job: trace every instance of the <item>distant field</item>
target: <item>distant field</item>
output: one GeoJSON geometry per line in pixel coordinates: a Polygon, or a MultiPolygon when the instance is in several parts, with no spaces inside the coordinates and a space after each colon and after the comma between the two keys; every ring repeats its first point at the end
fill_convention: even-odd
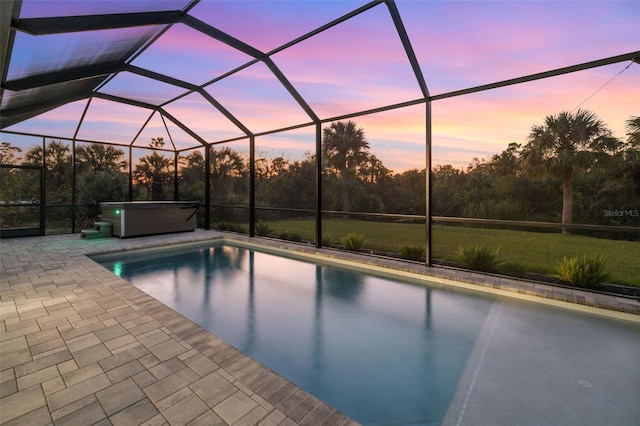
{"type": "MultiPolygon", "coordinates": [[[[472,245],[483,244],[493,248],[501,247],[498,257],[509,267],[534,272],[552,272],[557,262],[565,256],[570,257],[585,254],[601,253],[607,260],[606,269],[612,274],[609,281],[640,287],[640,241],[624,241],[604,239],[575,235],[563,235],[559,233],[544,233],[435,225],[433,225],[433,259],[451,260],[460,245],[472,245]]],[[[367,240],[365,248],[396,253],[402,245],[409,244],[424,245],[425,240],[426,226],[421,224],[391,223],[338,219],[323,220],[323,234],[333,236],[336,241],[351,231],[364,234],[367,240]]],[[[305,240],[314,240],[315,236],[314,222],[310,220],[284,220],[268,222],[275,233],[286,230],[297,233],[305,240]]]]}

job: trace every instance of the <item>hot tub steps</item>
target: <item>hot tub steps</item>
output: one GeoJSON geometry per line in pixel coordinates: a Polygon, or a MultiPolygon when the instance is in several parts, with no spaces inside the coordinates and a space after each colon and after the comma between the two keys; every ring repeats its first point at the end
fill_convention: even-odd
{"type": "Polygon", "coordinates": [[[94,222],[94,229],[81,230],[81,238],[85,239],[89,239],[108,238],[112,237],[112,222],[100,221],[98,222],[94,222]]]}
{"type": "Polygon", "coordinates": [[[89,229],[85,230],[81,230],[81,238],[86,239],[96,239],[101,238],[101,235],[99,230],[89,229]]]}

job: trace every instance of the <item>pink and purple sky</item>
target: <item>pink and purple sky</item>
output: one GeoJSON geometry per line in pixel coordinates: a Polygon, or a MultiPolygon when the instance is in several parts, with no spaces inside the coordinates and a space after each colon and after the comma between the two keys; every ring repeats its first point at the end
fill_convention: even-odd
{"type": "MultiPolygon", "coordinates": [[[[400,0],[396,2],[430,92],[434,95],[640,50],[640,1],[456,1],[400,0]]],[[[474,157],[481,158],[503,151],[510,142],[525,143],[532,125],[541,124],[547,115],[582,107],[593,111],[609,125],[615,136],[625,138],[625,121],[640,114],[640,64],[625,62],[576,73],[433,102],[433,164],[468,165],[474,157]]],[[[272,56],[273,60],[321,119],[421,98],[420,91],[385,4],[380,4],[360,15],[272,56]]],[[[266,53],[364,4],[364,1],[201,1],[189,14],[266,53]]],[[[258,63],[204,88],[255,133],[311,121],[264,64],[258,63]]],[[[179,23],[133,61],[134,65],[200,85],[249,61],[250,57],[179,23]]],[[[425,167],[425,107],[420,105],[352,119],[364,129],[373,153],[395,172],[425,167]]],[[[134,36],[139,30],[102,31],[87,35],[30,36],[18,33],[8,79],[27,75],[32,68],[58,70],[66,57],[94,59],[92,55],[108,53],[102,41],[134,36]],[[62,43],[71,39],[71,48],[62,43]]],[[[129,144],[149,115],[150,111],[94,98],[77,137],[129,144]]],[[[87,13],[129,12],[179,8],[185,1],[84,1],[58,2],[54,10],[50,2],[23,0],[22,17],[87,13]]],[[[166,110],[210,142],[243,135],[197,93],[165,106],[166,110]]],[[[6,129],[71,138],[87,101],[77,101],[6,129]]],[[[182,92],[174,87],[129,73],[122,73],[102,88],[101,92],[159,104],[182,92]]],[[[313,127],[257,139],[258,150],[268,155],[298,159],[306,151],[314,150],[313,127]]],[[[146,146],[152,137],[163,136],[169,139],[161,119],[155,114],[134,145],[146,146]]],[[[199,145],[191,137],[167,121],[177,149],[199,145]]],[[[246,144],[234,142],[234,149],[246,150],[246,144]]]]}

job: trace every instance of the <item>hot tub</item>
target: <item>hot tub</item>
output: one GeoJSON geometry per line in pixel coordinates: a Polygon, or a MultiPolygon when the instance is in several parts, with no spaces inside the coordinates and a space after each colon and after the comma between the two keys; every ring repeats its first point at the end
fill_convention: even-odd
{"type": "Polygon", "coordinates": [[[122,238],[179,232],[194,231],[196,227],[196,214],[200,203],[189,201],[139,201],[137,202],[113,202],[101,203],[101,220],[112,222],[112,235],[122,238]]]}

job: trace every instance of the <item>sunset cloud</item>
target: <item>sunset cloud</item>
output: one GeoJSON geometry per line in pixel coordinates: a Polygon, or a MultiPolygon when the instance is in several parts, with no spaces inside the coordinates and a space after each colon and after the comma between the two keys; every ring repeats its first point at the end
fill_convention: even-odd
{"type": "Polygon", "coordinates": [[[198,85],[203,84],[250,61],[251,57],[183,24],[175,24],[151,46],[132,62],[133,65],[144,68],[198,85]]]}
{"type": "MultiPolygon", "coordinates": [[[[457,90],[640,50],[640,3],[636,1],[421,1],[397,0],[397,5],[431,95],[457,90]]],[[[525,143],[532,125],[543,123],[545,116],[580,107],[594,111],[620,139],[625,137],[625,120],[640,113],[640,64],[620,63],[600,68],[494,90],[432,102],[433,164],[450,164],[463,168],[475,158],[484,158],[505,150],[510,142],[525,143]]],[[[386,5],[382,3],[357,17],[273,55],[272,59],[296,90],[322,119],[421,98],[422,94],[386,5]]],[[[318,27],[366,3],[360,1],[202,1],[190,12],[193,16],[265,52],[318,27]]],[[[310,122],[310,118],[263,63],[258,63],[204,88],[254,133],[310,122]]],[[[133,61],[134,65],[200,85],[250,61],[250,57],[183,24],[176,24],[133,61]]],[[[353,119],[364,130],[373,153],[395,172],[424,167],[426,122],[424,104],[353,119]]],[[[129,144],[151,111],[94,99],[78,137],[129,144]]],[[[207,141],[213,142],[244,135],[241,131],[198,94],[192,94],[162,107],[207,141]]],[[[72,138],[86,102],[74,102],[7,129],[72,138]]],[[[103,92],[159,104],[185,91],[125,72],[103,87],[103,92]]],[[[258,138],[256,143],[266,154],[301,159],[306,151],[315,149],[315,131],[313,127],[258,138]]],[[[169,135],[157,113],[134,144],[145,147],[152,136],[172,137],[179,150],[200,144],[168,120],[169,135]]],[[[37,63],[48,50],[33,37],[18,34],[15,50],[26,51],[12,66],[13,75],[20,75],[31,61],[37,63]]],[[[84,8],[75,2],[63,2],[60,11],[84,8]]],[[[76,40],[73,49],[84,49],[90,40],[76,40]]],[[[246,152],[247,142],[243,141],[230,145],[246,152]]],[[[51,52],[68,55],[56,49],[51,52]]]]}
{"type": "Polygon", "coordinates": [[[126,144],[131,142],[151,113],[149,110],[100,99],[93,99],[78,132],[78,138],[92,140],[117,142],[126,144]]]}
{"type": "Polygon", "coordinates": [[[220,102],[253,132],[259,132],[281,128],[310,121],[310,118],[292,96],[267,68],[264,64],[259,63],[206,87],[207,92],[220,102]]]}
{"type": "Polygon", "coordinates": [[[243,132],[212,105],[199,94],[193,93],[167,105],[163,108],[174,117],[179,117],[182,123],[186,125],[193,131],[207,141],[211,142],[244,136],[243,132]]]}
{"type": "Polygon", "coordinates": [[[202,1],[190,12],[193,16],[255,47],[264,52],[268,52],[337,18],[366,3],[366,0],[317,1],[202,1]]]}
{"type": "MultiPolygon", "coordinates": [[[[61,138],[71,138],[76,130],[80,118],[86,106],[87,100],[80,100],[52,110],[29,120],[11,126],[10,130],[20,132],[40,134],[61,138]]],[[[3,141],[7,139],[9,135],[2,134],[3,141]]]]}

